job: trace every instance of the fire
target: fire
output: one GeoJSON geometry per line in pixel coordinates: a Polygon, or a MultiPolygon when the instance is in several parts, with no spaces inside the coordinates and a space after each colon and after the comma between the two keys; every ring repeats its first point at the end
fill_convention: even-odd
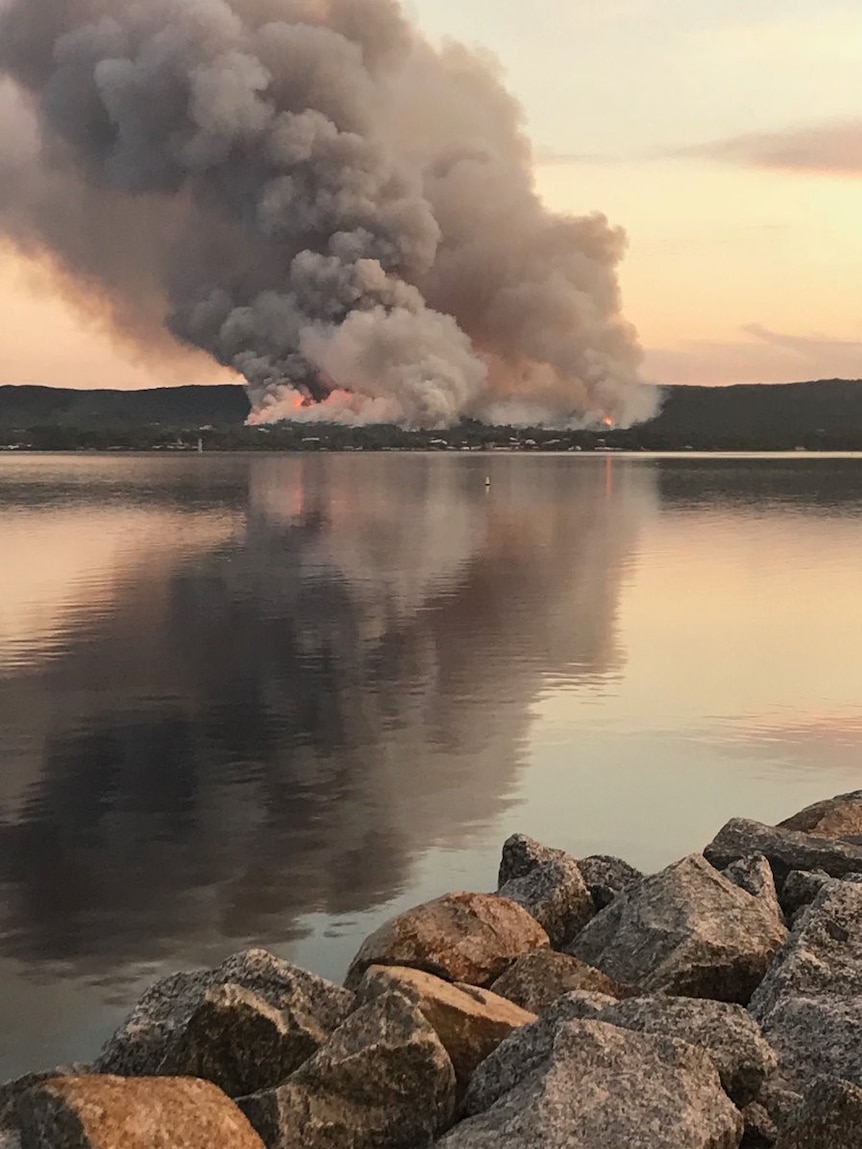
{"type": "Polygon", "coordinates": [[[613,428],[615,425],[613,418],[607,415],[602,421],[603,425],[607,428],[613,428]]]}

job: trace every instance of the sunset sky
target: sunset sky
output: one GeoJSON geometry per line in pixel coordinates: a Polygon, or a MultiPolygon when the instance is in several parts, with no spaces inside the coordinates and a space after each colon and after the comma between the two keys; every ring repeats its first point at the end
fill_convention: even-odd
{"type": "MultiPolygon", "coordinates": [[[[646,348],[645,377],[656,382],[720,383],[862,376],[862,228],[858,225],[862,146],[859,63],[862,58],[862,10],[846,0],[532,0],[411,0],[410,9],[432,39],[450,35],[494,52],[524,109],[537,152],[537,185],[550,207],[577,214],[600,209],[629,233],[630,250],[622,271],[625,310],[646,348]]],[[[57,296],[46,277],[6,251],[0,255],[0,296],[4,325],[0,351],[0,382],[130,387],[231,378],[201,356],[169,364],[143,363],[57,296]]]]}

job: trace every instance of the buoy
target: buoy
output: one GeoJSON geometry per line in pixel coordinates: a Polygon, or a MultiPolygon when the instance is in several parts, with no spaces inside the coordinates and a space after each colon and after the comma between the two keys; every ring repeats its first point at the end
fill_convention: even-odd
{"type": "Polygon", "coordinates": [[[486,476],[485,479],[485,484],[486,488],[491,486],[491,480],[490,476],[486,476]]]}

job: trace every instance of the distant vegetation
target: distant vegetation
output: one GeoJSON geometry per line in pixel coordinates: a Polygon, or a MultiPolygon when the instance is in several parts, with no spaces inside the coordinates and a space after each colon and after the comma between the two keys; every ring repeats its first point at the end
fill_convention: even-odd
{"type": "Polygon", "coordinates": [[[332,425],[281,424],[264,428],[245,427],[249,404],[241,386],[194,386],[136,391],[78,391],[39,387],[0,387],[0,443],[1,447],[36,450],[192,450],[200,439],[208,450],[306,450],[457,449],[588,450],[608,448],[635,450],[862,450],[862,381],[832,380],[782,385],[752,385],[723,388],[666,387],[664,408],[656,419],[628,430],[557,431],[540,428],[490,427],[468,419],[446,432],[406,432],[392,426],[355,428],[332,425]]]}

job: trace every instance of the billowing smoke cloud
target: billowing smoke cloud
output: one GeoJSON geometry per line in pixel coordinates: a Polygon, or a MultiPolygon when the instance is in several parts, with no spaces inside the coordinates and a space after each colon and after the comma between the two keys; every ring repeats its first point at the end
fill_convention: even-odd
{"type": "Polygon", "coordinates": [[[456,44],[433,48],[408,21],[397,0],[28,0],[0,0],[0,231],[20,248],[49,258],[81,290],[101,297],[117,329],[147,346],[165,330],[246,376],[255,419],[300,418],[446,426],[462,416],[575,424],[610,416],[625,424],[652,413],[655,392],[636,381],[640,354],[633,329],[621,318],[616,266],[624,251],[624,236],[599,215],[579,218],[548,214],[533,189],[530,145],[522,133],[520,109],[502,85],[493,62],[456,44]]]}

